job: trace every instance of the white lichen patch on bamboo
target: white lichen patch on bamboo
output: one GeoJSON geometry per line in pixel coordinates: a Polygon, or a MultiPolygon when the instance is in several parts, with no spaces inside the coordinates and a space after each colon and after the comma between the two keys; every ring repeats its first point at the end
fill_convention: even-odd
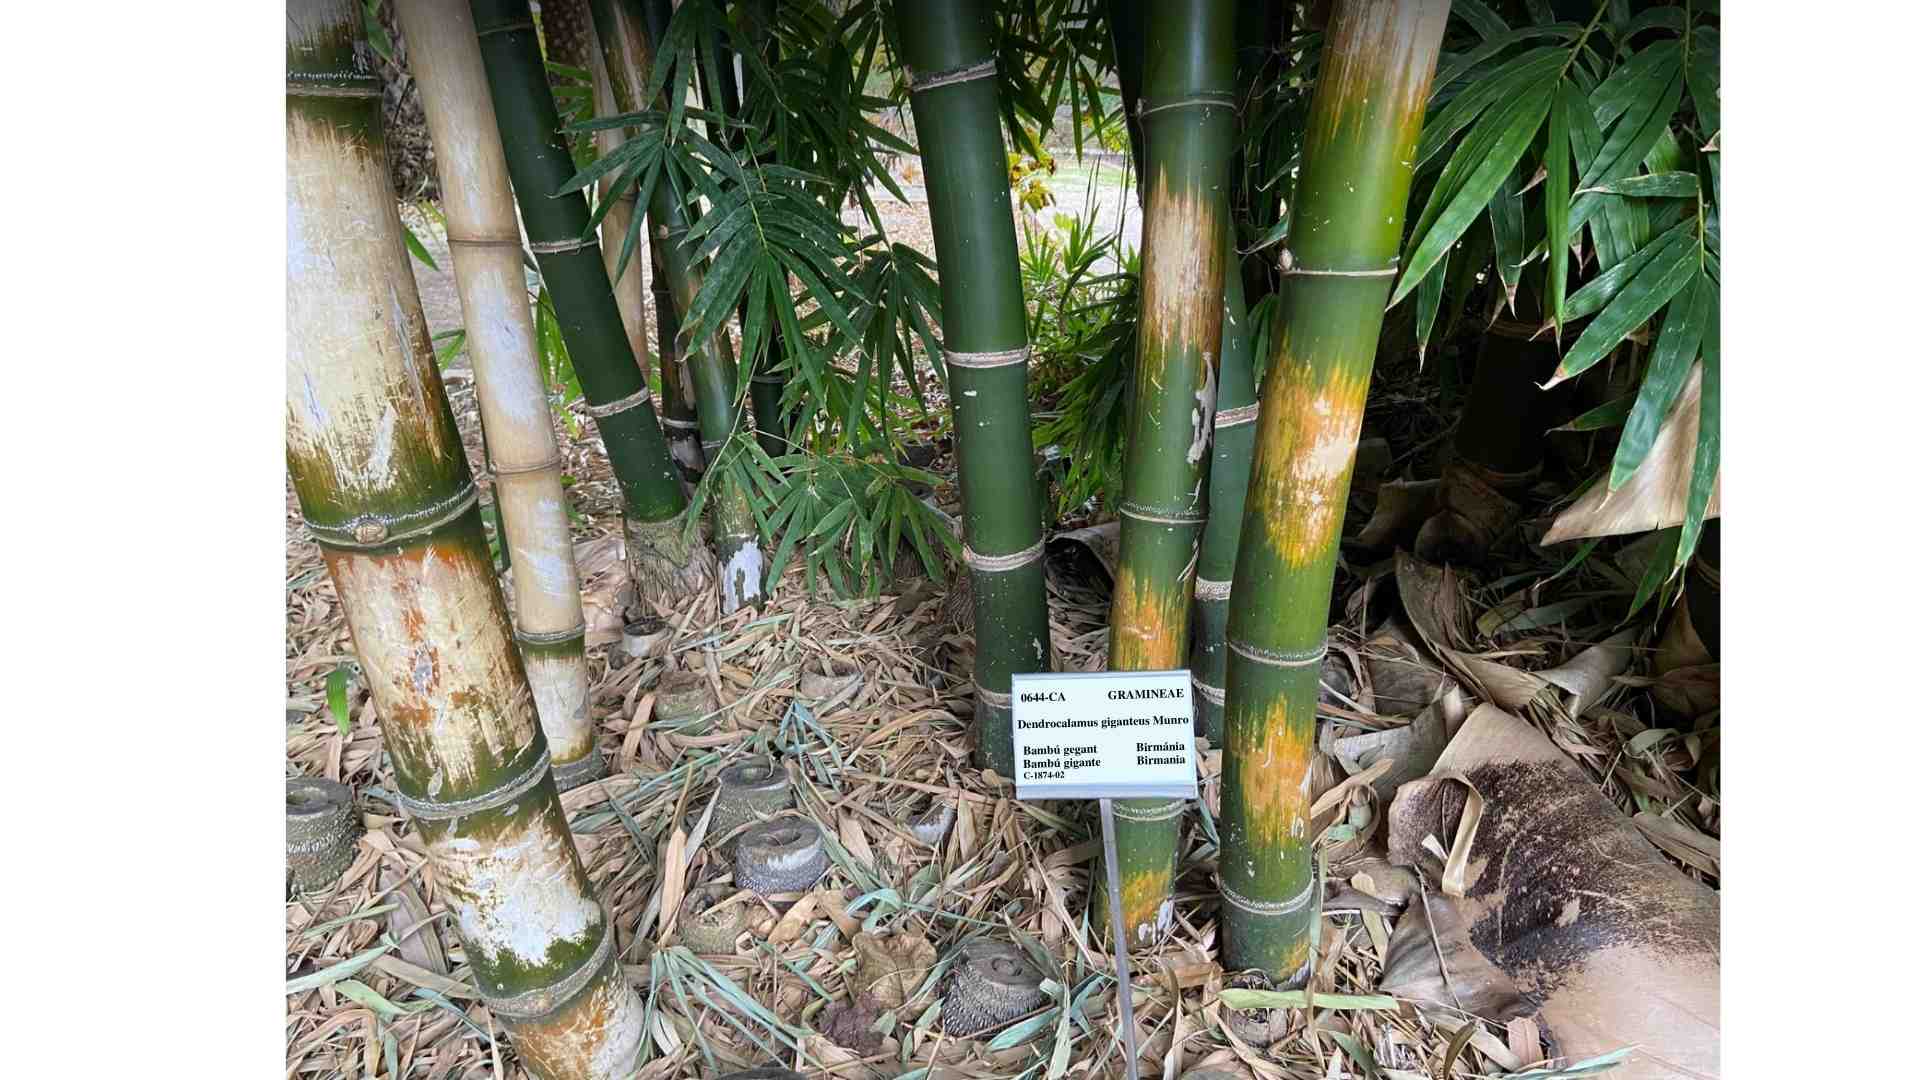
{"type": "Polygon", "coordinates": [[[723,570],[720,586],[723,613],[730,613],[742,606],[758,602],[762,597],[762,583],[765,573],[764,557],[757,540],[747,539],[728,557],[723,570]]]}
{"type": "Polygon", "coordinates": [[[525,491],[518,485],[502,485],[502,500],[506,506],[507,538],[513,557],[514,581],[524,629],[544,632],[567,629],[579,622],[578,578],[568,521],[557,475],[529,476],[525,491]],[[537,614],[533,604],[539,600],[537,617],[530,623],[524,616],[537,614]]]}
{"type": "Polygon", "coordinates": [[[466,346],[475,368],[477,392],[495,460],[505,463],[537,463],[554,457],[552,418],[540,369],[534,326],[526,297],[524,274],[517,249],[489,247],[455,251],[457,278],[465,324],[466,346]]]}
{"type": "Polygon", "coordinates": [[[542,728],[546,736],[552,760],[559,765],[584,758],[593,749],[593,733],[588,706],[588,682],[583,657],[577,653],[550,654],[531,649],[525,657],[526,672],[542,728]]]}
{"type": "Polygon", "coordinates": [[[1205,458],[1211,440],[1215,408],[1216,386],[1214,374],[1215,356],[1214,352],[1203,352],[1201,367],[1204,381],[1202,387],[1195,391],[1195,407],[1192,411],[1193,437],[1186,458],[1188,465],[1197,465],[1205,458]]]}
{"type": "Polygon", "coordinates": [[[329,498],[368,499],[390,492],[422,455],[434,464],[465,452],[435,405],[438,380],[383,161],[363,137],[290,111],[287,126],[286,212],[287,216],[287,453],[298,483],[320,483],[329,498]]]}
{"type": "Polygon", "coordinates": [[[599,907],[591,897],[569,835],[551,813],[533,813],[496,831],[490,828],[482,835],[461,836],[458,823],[431,841],[430,854],[451,908],[455,911],[463,944],[493,965],[509,958],[522,968],[546,967],[556,947],[589,945],[602,920],[599,907]]]}
{"type": "Polygon", "coordinates": [[[533,739],[537,720],[486,551],[470,552],[456,542],[383,554],[330,550],[326,554],[383,727],[399,768],[420,771],[433,795],[466,791],[483,779],[482,772],[515,760],[533,739]]]}
{"type": "Polygon", "coordinates": [[[1212,357],[1219,353],[1223,275],[1216,207],[1219,200],[1204,191],[1170,191],[1166,171],[1159,171],[1148,202],[1143,234],[1140,314],[1142,370],[1135,375],[1136,386],[1156,385],[1168,357],[1178,350],[1212,357]]]}

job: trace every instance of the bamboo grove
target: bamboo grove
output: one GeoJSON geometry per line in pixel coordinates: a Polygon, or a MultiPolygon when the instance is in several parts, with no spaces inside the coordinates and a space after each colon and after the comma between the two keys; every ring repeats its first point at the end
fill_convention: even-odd
{"type": "MultiPolygon", "coordinates": [[[[922,572],[964,595],[973,767],[1013,779],[1011,678],[1055,666],[1048,606],[1047,525],[1066,510],[1119,522],[1106,664],[1113,670],[1192,670],[1197,735],[1221,751],[1216,892],[1223,965],[1295,984],[1305,975],[1317,900],[1309,775],[1350,478],[1377,355],[1402,338],[1420,355],[1489,308],[1440,505],[1412,546],[1429,559],[1470,564],[1515,527],[1559,392],[1623,355],[1634,381],[1569,427],[1620,433],[1616,450],[1545,541],[1653,531],[1660,549],[1633,606],[1670,595],[1719,509],[1719,19],[1714,5],[1337,0],[1330,5],[1110,0],[854,0],[393,0],[427,119],[513,599],[504,601],[387,180],[361,2],[294,0],[288,11],[288,468],[310,531],[325,550],[382,723],[400,797],[453,897],[481,994],[541,1076],[622,1076],[641,1044],[638,1016],[556,795],[605,773],[586,692],[585,628],[555,421],[584,416],[616,482],[628,570],[640,601],[673,610],[712,593],[722,614],[755,607],[784,587],[868,595],[922,572]],[[1125,149],[1143,239],[1072,241],[1057,280],[1033,277],[1036,219],[1009,180],[1067,122],[1074,146],[1125,149]],[[932,250],[891,235],[877,198],[910,202],[904,162],[921,169],[932,250]],[[1682,418],[1689,440],[1679,466],[1648,468],[1682,418]],[[957,523],[927,495],[957,485],[957,523]],[[1064,482],[1046,472],[1046,448],[1070,461],[1064,482]],[[923,466],[950,447],[951,478],[923,466]]],[[[1167,934],[1193,846],[1183,803],[1129,799],[1116,806],[1123,926],[1137,949],[1167,934]]]]}

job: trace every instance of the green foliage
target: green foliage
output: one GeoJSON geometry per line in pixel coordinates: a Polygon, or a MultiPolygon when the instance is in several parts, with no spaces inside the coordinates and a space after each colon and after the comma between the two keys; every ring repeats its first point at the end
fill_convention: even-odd
{"type": "Polygon", "coordinates": [[[1030,386],[1037,400],[1053,404],[1053,414],[1036,430],[1036,444],[1058,446],[1066,462],[1065,472],[1056,478],[1055,513],[1065,515],[1098,498],[1111,505],[1121,483],[1128,386],[1134,358],[1139,266],[1137,252],[1123,252],[1118,271],[1096,273],[1101,261],[1113,259],[1119,243],[1116,233],[1096,238],[1097,212],[1083,219],[1055,214],[1061,237],[1033,223],[1025,223],[1021,274],[1029,306],[1028,333],[1032,354],[1030,386]]]}
{"type": "Polygon", "coordinates": [[[1604,480],[1615,491],[1635,475],[1694,365],[1709,367],[1714,389],[1703,395],[1700,444],[1687,494],[1688,514],[1656,572],[1669,578],[1691,555],[1717,474],[1720,418],[1717,411],[1719,207],[1718,15],[1714,5],[1661,6],[1632,15],[1625,4],[1602,4],[1587,23],[1557,22],[1545,5],[1531,5],[1529,24],[1512,28],[1484,3],[1455,4],[1454,46],[1442,59],[1416,159],[1415,213],[1392,302],[1413,296],[1421,349],[1433,332],[1443,293],[1461,297],[1483,276],[1499,282],[1509,309],[1534,313],[1570,341],[1549,386],[1581,374],[1612,354],[1625,339],[1651,336],[1655,346],[1624,416],[1612,404],[1574,422],[1577,431],[1623,423],[1622,436],[1604,480]]]}

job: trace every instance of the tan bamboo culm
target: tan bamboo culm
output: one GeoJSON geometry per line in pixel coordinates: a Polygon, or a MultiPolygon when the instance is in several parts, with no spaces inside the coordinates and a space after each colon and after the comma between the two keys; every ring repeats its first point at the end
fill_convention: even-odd
{"type": "Polygon", "coordinates": [[[594,743],[584,658],[584,618],[560,472],[561,465],[540,367],[525,278],[513,195],[476,38],[464,0],[401,0],[397,9],[434,144],[455,279],[464,314],[467,344],[494,466],[494,493],[502,512],[513,571],[516,633],[561,790],[604,776],[605,767],[594,743]]]}

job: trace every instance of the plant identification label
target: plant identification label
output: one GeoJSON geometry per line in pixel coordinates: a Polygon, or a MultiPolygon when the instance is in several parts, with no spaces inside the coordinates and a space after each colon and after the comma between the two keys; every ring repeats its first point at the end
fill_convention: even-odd
{"type": "Polygon", "coordinates": [[[1197,770],[1190,671],[1015,674],[1012,680],[1016,796],[1023,799],[1197,797],[1197,770]]]}

